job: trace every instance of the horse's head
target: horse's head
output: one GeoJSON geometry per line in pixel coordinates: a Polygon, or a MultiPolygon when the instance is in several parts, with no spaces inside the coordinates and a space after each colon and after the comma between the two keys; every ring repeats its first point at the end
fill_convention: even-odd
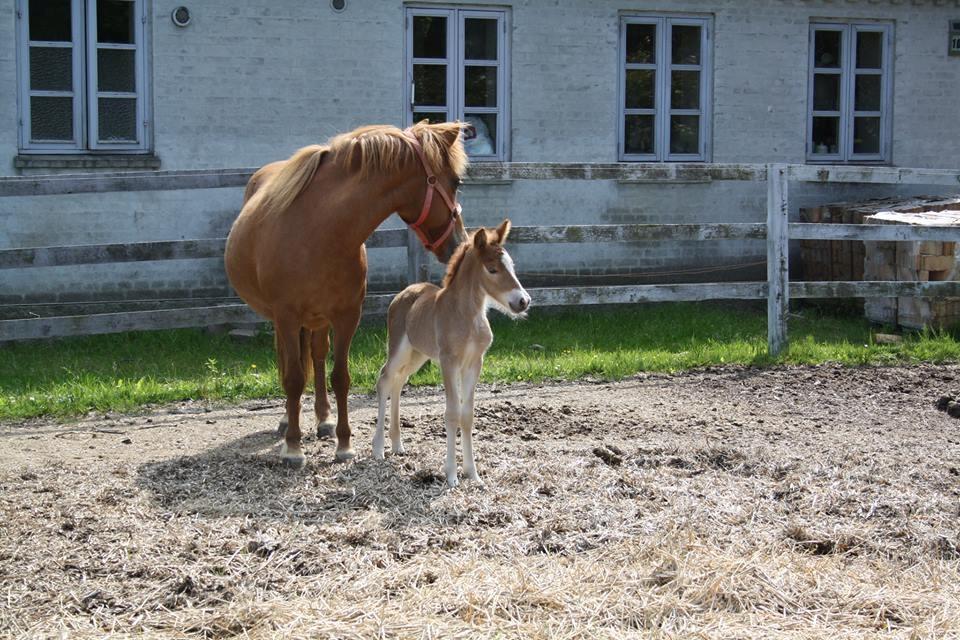
{"type": "Polygon", "coordinates": [[[449,122],[433,124],[423,121],[407,129],[405,133],[417,155],[425,175],[423,194],[415,221],[407,223],[417,234],[427,250],[431,251],[441,262],[446,263],[457,246],[466,241],[467,237],[457,196],[468,162],[462,139],[469,126],[460,122],[449,122]]]}
{"type": "Polygon", "coordinates": [[[503,246],[510,231],[511,223],[509,219],[505,219],[498,227],[492,229],[480,228],[474,234],[472,248],[481,264],[481,283],[486,294],[513,317],[522,317],[530,306],[531,298],[517,278],[512,259],[503,246]]]}

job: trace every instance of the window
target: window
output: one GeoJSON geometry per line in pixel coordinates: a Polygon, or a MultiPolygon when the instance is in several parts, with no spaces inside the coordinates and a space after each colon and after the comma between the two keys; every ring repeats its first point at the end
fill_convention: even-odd
{"type": "Polygon", "coordinates": [[[407,61],[406,104],[407,125],[425,119],[435,122],[459,119],[472,124],[476,130],[476,137],[464,143],[471,158],[478,160],[505,160],[508,148],[509,114],[505,95],[508,87],[507,12],[498,10],[408,8],[406,18],[406,57],[407,61]]]}
{"type": "Polygon", "coordinates": [[[710,154],[710,23],[708,18],[685,17],[629,16],[621,20],[619,66],[619,159],[631,161],[706,161],[710,154]]]}
{"type": "Polygon", "coordinates": [[[807,160],[833,162],[890,161],[891,48],[892,25],[872,24],[811,24],[807,160]]]}
{"type": "Polygon", "coordinates": [[[144,51],[144,0],[18,0],[20,127],[20,147],[25,151],[47,153],[89,151],[131,152],[147,150],[147,108],[144,51]]]}

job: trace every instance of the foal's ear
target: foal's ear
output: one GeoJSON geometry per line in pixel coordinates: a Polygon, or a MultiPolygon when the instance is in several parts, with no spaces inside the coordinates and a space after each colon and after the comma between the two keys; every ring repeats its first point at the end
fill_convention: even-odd
{"type": "Polygon", "coordinates": [[[475,248],[479,250],[483,249],[487,246],[488,242],[487,236],[487,232],[485,228],[481,227],[475,232],[474,237],[473,243],[475,248]]]}
{"type": "Polygon", "coordinates": [[[497,242],[502,245],[505,244],[508,235],[511,229],[511,222],[509,219],[505,219],[496,229],[496,231],[498,238],[497,242]]]}

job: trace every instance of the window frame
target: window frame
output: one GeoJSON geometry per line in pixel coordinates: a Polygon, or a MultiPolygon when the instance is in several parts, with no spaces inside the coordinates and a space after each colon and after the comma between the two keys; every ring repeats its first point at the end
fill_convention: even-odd
{"type": "Polygon", "coordinates": [[[149,33],[145,0],[128,0],[133,6],[134,44],[97,43],[96,0],[70,0],[71,13],[72,85],[72,92],[33,90],[30,84],[30,49],[34,46],[67,48],[67,43],[39,41],[35,43],[29,39],[29,0],[16,0],[17,29],[18,129],[19,151],[33,154],[141,154],[150,152],[153,143],[149,136],[152,116],[147,62],[149,33]],[[71,92],[73,100],[73,141],[36,141],[32,140],[31,96],[67,97],[71,92]],[[99,110],[98,97],[136,98],[136,142],[98,141],[99,110]],[[97,89],[97,49],[121,49],[134,50],[135,93],[101,92],[97,89]]]}
{"type": "Polygon", "coordinates": [[[713,17],[704,15],[630,13],[620,15],[618,51],[617,132],[617,157],[620,162],[710,162],[712,157],[712,45],[713,17]],[[656,43],[655,63],[626,63],[627,27],[633,24],[655,25],[656,43]],[[698,153],[673,153],[670,149],[670,119],[672,115],[696,115],[700,118],[698,153]],[[626,108],[626,71],[632,69],[653,69],[655,75],[653,108],[626,108]],[[654,119],[654,152],[649,154],[627,153],[625,148],[626,120],[627,115],[652,115],[654,119]],[[700,26],[700,61],[699,65],[673,64],[671,47],[673,26],[700,26]],[[699,97],[699,109],[673,109],[671,102],[672,71],[694,70],[700,72],[699,97]]]}
{"type": "Polygon", "coordinates": [[[810,22],[808,45],[808,66],[806,134],[805,139],[805,159],[807,163],[860,164],[887,164],[892,161],[893,53],[893,24],[888,22],[838,21],[819,21],[810,22]],[[863,32],[881,33],[883,46],[880,69],[856,69],[856,36],[863,32]],[[854,153],[854,126],[856,117],[880,117],[879,153],[854,153]],[[836,153],[815,153],[813,122],[814,117],[835,117],[839,119],[838,137],[841,142],[836,153]],[[825,74],[840,76],[839,110],[819,110],[814,108],[814,90],[815,76],[825,74]],[[816,66],[816,33],[833,31],[841,34],[841,52],[842,64],[836,68],[816,66]],[[872,75],[881,77],[880,110],[857,111],[855,102],[856,80],[858,75],[872,75]]]}
{"type": "Polygon", "coordinates": [[[465,113],[478,114],[490,113],[497,114],[496,149],[494,154],[471,154],[471,162],[506,161],[510,153],[510,99],[508,93],[510,85],[510,49],[508,40],[510,15],[510,8],[476,8],[468,6],[405,5],[405,12],[403,118],[405,126],[413,125],[413,112],[439,113],[445,111],[447,120],[465,120],[465,113]],[[413,19],[418,16],[443,17],[447,19],[445,58],[413,58],[413,19]],[[483,19],[494,19],[498,21],[497,61],[468,61],[465,57],[465,21],[472,18],[483,19]],[[413,67],[420,64],[431,65],[446,64],[446,105],[413,105],[414,94],[413,67]],[[497,67],[497,107],[466,107],[465,102],[465,69],[470,66],[497,67]]]}

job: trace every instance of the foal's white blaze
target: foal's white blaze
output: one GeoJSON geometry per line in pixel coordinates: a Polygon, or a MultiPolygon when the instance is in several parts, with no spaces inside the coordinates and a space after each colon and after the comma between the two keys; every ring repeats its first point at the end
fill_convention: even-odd
{"type": "Polygon", "coordinates": [[[512,281],[514,288],[503,294],[494,297],[497,303],[511,314],[515,316],[523,314],[529,306],[531,299],[529,295],[520,283],[516,275],[514,261],[507,251],[503,251],[500,259],[501,267],[508,272],[512,281]]]}

